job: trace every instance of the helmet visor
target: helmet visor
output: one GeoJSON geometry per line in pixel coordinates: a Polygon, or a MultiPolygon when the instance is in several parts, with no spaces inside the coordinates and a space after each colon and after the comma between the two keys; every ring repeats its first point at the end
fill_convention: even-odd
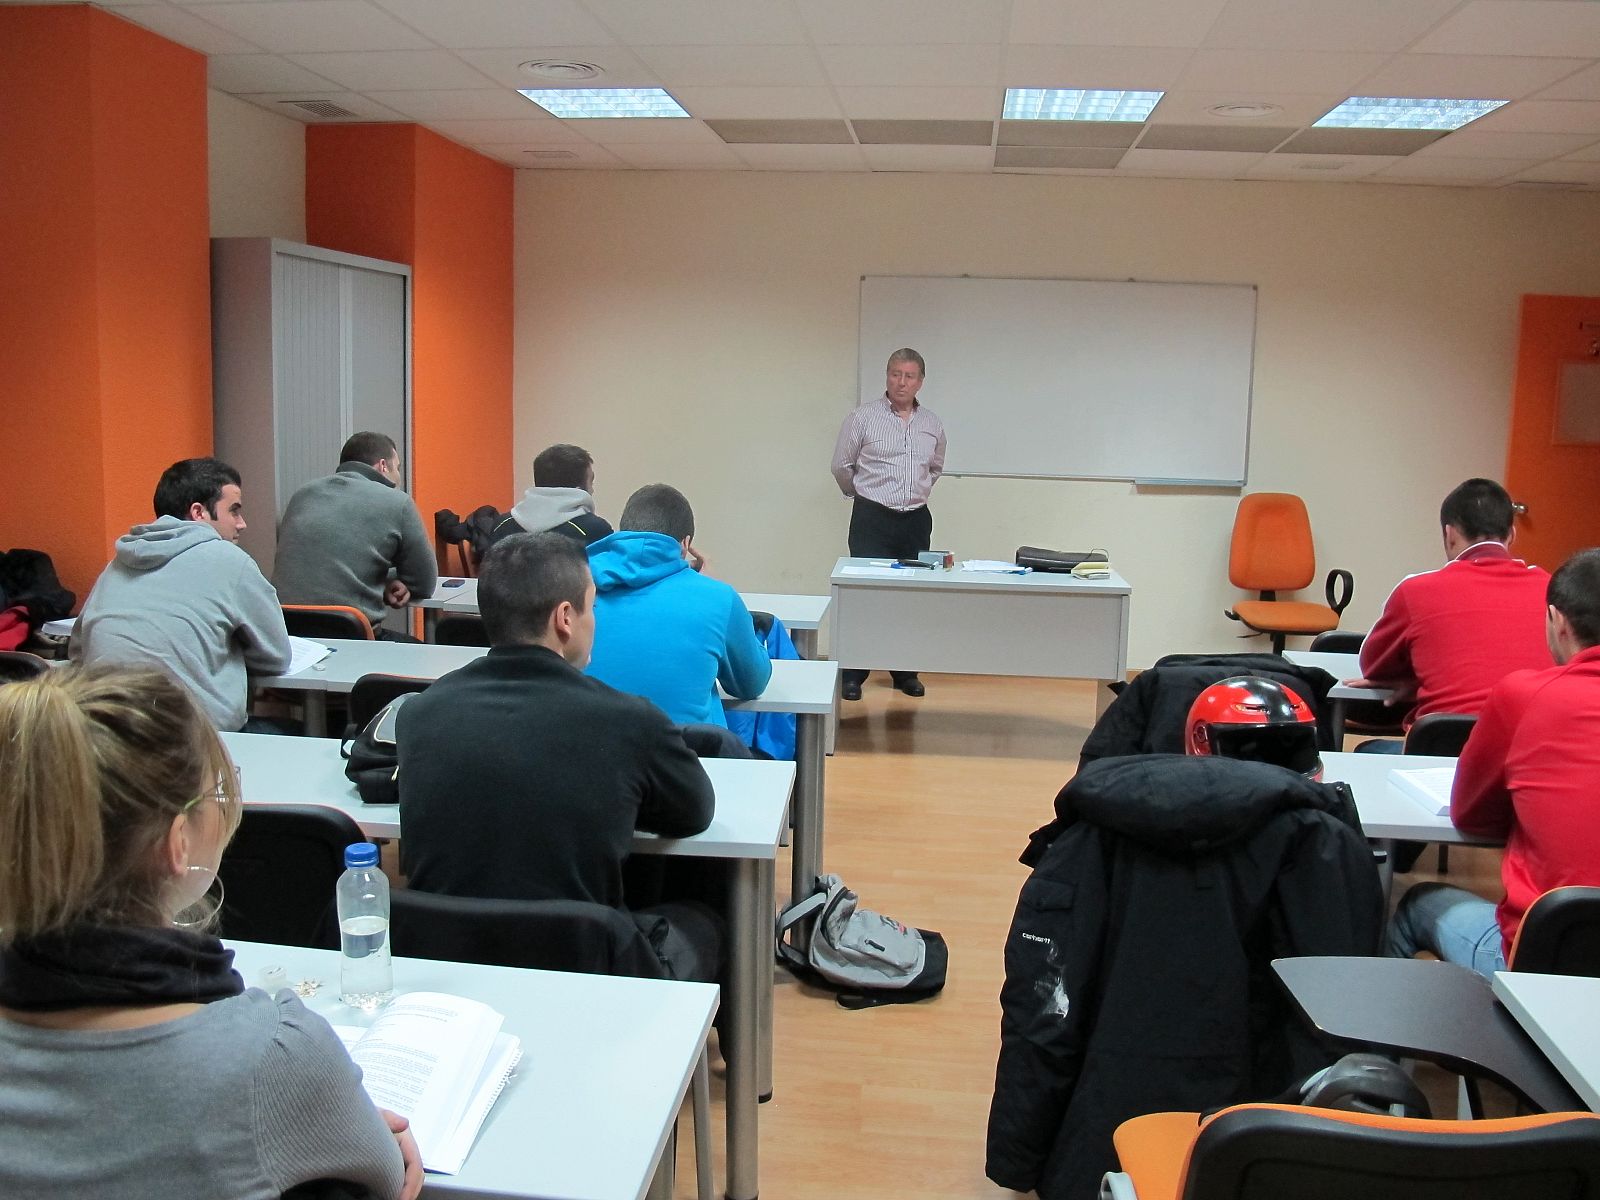
{"type": "Polygon", "coordinates": [[[1216,756],[1263,762],[1285,767],[1307,776],[1313,776],[1320,771],[1316,726],[1301,723],[1290,725],[1212,725],[1208,731],[1212,754],[1216,756]]]}

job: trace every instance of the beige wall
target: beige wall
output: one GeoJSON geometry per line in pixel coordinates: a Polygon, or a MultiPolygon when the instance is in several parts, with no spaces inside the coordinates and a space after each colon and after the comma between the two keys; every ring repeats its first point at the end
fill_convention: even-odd
{"type": "MultiPolygon", "coordinates": [[[[826,469],[836,429],[855,398],[859,277],[866,274],[1040,276],[1255,283],[1259,289],[1249,490],[1293,490],[1307,499],[1317,537],[1319,569],[1351,568],[1357,593],[1344,625],[1366,629],[1399,576],[1438,563],[1437,503],[1456,481],[1503,470],[1520,293],[1600,293],[1596,196],[1387,186],[991,176],[519,172],[517,199],[516,480],[529,483],[531,456],[550,441],[578,441],[596,454],[600,512],[614,519],[632,488],[657,479],[681,485],[695,504],[702,543],[717,573],[749,591],[821,592],[844,543],[848,512],[826,469]]],[[[1167,652],[1249,648],[1221,613],[1238,595],[1225,580],[1234,492],[1140,491],[1124,483],[945,478],[934,493],[935,545],[962,556],[1009,557],[1019,544],[1106,548],[1135,587],[1129,664],[1142,667],[1167,652]]],[[[932,407],[1003,402],[1001,398],[941,395],[935,361],[922,396],[932,407]]]]}
{"type": "Polygon", "coordinates": [[[270,236],[301,242],[305,240],[305,162],[304,125],[213,89],[208,92],[210,207],[211,237],[270,236]]]}

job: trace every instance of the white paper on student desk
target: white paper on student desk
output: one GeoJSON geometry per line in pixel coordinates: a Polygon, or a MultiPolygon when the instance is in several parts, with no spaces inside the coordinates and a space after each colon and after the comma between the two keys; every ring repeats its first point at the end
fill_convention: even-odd
{"type": "Polygon", "coordinates": [[[328,657],[333,651],[324,644],[308,639],[290,635],[289,640],[291,648],[291,662],[284,674],[291,675],[308,668],[328,657]]]}
{"type": "Polygon", "coordinates": [[[1433,816],[1447,815],[1450,811],[1451,795],[1455,771],[1454,766],[1448,767],[1403,770],[1397,769],[1390,772],[1389,778],[1401,791],[1421,805],[1433,816]]]}
{"type": "Polygon", "coordinates": [[[520,1040],[501,1031],[503,1016],[487,1006],[469,999],[438,993],[416,992],[397,997],[367,1028],[335,1026],[363,1074],[363,1085],[374,1103],[408,1118],[426,1170],[453,1175],[460,1170],[482,1124],[522,1054],[520,1040]]]}

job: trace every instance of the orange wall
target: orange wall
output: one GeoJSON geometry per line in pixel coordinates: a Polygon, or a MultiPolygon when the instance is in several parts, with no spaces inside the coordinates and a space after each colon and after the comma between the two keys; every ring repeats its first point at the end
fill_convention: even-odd
{"type": "Polygon", "coordinates": [[[111,543],[132,524],[150,519],[149,499],[160,471],[177,458],[209,452],[211,429],[205,59],[108,14],[85,6],[0,6],[0,157],[7,175],[0,193],[0,261],[7,263],[0,303],[0,398],[12,451],[0,476],[0,549],[25,545],[50,551],[65,584],[84,596],[109,556],[111,543]]]}
{"type": "Polygon", "coordinates": [[[413,267],[413,484],[425,520],[442,507],[465,513],[484,503],[507,509],[512,501],[512,170],[413,125],[307,127],[307,241],[319,246],[406,263],[413,267]]]}

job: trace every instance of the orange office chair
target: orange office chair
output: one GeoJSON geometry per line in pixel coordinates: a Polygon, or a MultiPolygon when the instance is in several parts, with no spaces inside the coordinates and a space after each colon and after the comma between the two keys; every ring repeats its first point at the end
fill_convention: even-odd
{"type": "Polygon", "coordinates": [[[1600,887],[1564,886],[1542,893],[1525,912],[1507,959],[1508,969],[1522,972],[1600,977],[1600,887]]]}
{"type": "Polygon", "coordinates": [[[1600,1188],[1600,1116],[1589,1113],[1562,1113],[1479,1121],[1437,1121],[1274,1104],[1250,1104],[1228,1108],[1202,1123],[1198,1113],[1156,1113],[1123,1122],[1113,1138],[1122,1171],[1105,1175],[1100,1200],[1345,1200],[1591,1200],[1600,1188]]]}
{"type": "Polygon", "coordinates": [[[1283,493],[1255,493],[1242,497],[1237,510],[1230,544],[1229,579],[1235,587],[1259,593],[1259,599],[1238,602],[1226,616],[1270,637],[1273,651],[1282,654],[1287,636],[1309,636],[1336,629],[1340,615],[1351,600],[1354,578],[1345,570],[1330,570],[1325,583],[1326,604],[1277,599],[1278,591],[1297,591],[1311,585],[1315,572],[1313,542],[1306,508],[1299,496],[1283,493]]]}
{"type": "Polygon", "coordinates": [[[287,631],[294,636],[316,639],[329,639],[374,640],[375,636],[371,623],[364,613],[353,607],[338,605],[309,605],[285,604],[282,607],[287,631]]]}

